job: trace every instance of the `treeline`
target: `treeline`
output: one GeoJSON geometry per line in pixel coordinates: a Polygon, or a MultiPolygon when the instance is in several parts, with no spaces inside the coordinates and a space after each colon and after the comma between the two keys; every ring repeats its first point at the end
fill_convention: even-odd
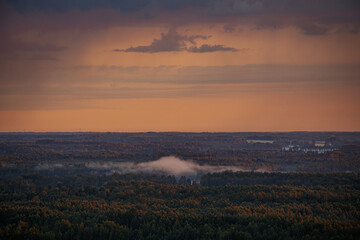
{"type": "Polygon", "coordinates": [[[154,148],[155,153],[151,153],[140,148],[133,150],[132,148],[121,150],[85,150],[74,152],[64,152],[57,150],[52,150],[36,147],[27,147],[27,152],[19,149],[14,152],[0,154],[0,164],[6,167],[10,165],[23,166],[28,166],[40,164],[70,164],[83,163],[91,161],[95,162],[100,161],[105,162],[109,161],[116,162],[125,162],[152,161],[164,156],[174,155],[184,159],[190,159],[200,164],[205,164],[218,166],[223,165],[239,166],[244,168],[263,169],[271,171],[290,171],[313,172],[342,172],[349,171],[356,172],[360,171],[360,150],[338,150],[321,154],[313,152],[304,153],[300,152],[288,152],[264,150],[212,150],[190,149],[164,150],[160,148],[154,148]]]}
{"type": "Polygon", "coordinates": [[[273,173],[245,172],[237,172],[225,171],[227,172],[215,173],[210,173],[206,174],[201,177],[201,185],[206,186],[214,186],[237,185],[276,185],[283,186],[281,185],[310,186],[322,186],[326,187],[341,186],[350,186],[360,190],[360,173],[333,173],[329,174],[321,173],[281,173],[277,172],[273,173]]]}
{"type": "Polygon", "coordinates": [[[147,133],[5,133],[0,134],[0,165],[31,165],[49,163],[71,164],[92,161],[134,162],[143,161],[152,161],[164,156],[174,155],[184,159],[190,159],[200,164],[217,165],[231,165],[255,169],[265,169],[271,171],[331,172],[343,172],[347,171],[358,172],[360,168],[360,133],[302,132],[282,133],[156,133],[147,133]],[[314,143],[319,140],[325,141],[327,148],[335,150],[323,153],[296,151],[283,151],[282,147],[291,144],[299,146],[303,149],[314,147],[314,143]],[[248,143],[247,139],[272,139],[274,144],[248,143]]]}
{"type": "MultiPolygon", "coordinates": [[[[286,174],[278,175],[254,173],[245,173],[242,177],[254,178],[254,182],[278,178],[289,179],[301,179],[310,178],[308,185],[299,184],[295,181],[284,184],[270,185],[263,184],[259,185],[246,184],[229,186],[207,186],[174,184],[174,178],[166,176],[151,176],[131,175],[91,176],[76,175],[57,177],[30,175],[0,180],[0,239],[84,239],[88,240],[103,239],[277,239],[357,239],[360,234],[360,193],[357,175],[351,174],[337,174],[319,175],[305,174],[301,175],[286,174]]],[[[212,177],[222,178],[241,176],[236,173],[227,172],[222,174],[205,175],[212,177]]]]}

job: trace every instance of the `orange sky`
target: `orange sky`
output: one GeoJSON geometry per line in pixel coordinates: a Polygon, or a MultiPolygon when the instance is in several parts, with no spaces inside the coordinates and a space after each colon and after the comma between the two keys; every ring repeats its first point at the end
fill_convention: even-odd
{"type": "MultiPolygon", "coordinates": [[[[6,13],[1,19],[0,32],[5,38],[1,40],[0,57],[0,131],[223,131],[360,131],[360,34],[348,28],[352,23],[331,23],[321,20],[314,26],[308,26],[303,15],[297,12],[290,16],[264,14],[263,20],[273,21],[278,27],[264,27],[250,14],[223,12],[227,16],[219,18],[213,11],[205,12],[206,20],[193,16],[190,10],[178,10],[171,15],[166,9],[154,13],[155,17],[139,19],[142,10],[126,12],[99,9],[59,11],[48,11],[39,6],[37,11],[22,12],[14,5],[5,4],[6,13]],[[189,16],[189,20],[181,22],[175,16],[189,16]]],[[[254,6],[244,6],[250,11],[257,11],[254,6]]]]}

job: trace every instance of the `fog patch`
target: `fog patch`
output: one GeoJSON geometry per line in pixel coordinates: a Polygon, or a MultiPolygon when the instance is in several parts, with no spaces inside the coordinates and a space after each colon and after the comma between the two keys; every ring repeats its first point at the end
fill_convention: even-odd
{"type": "Polygon", "coordinates": [[[35,167],[35,170],[39,171],[42,170],[52,170],[60,168],[63,168],[64,166],[63,164],[57,163],[53,164],[49,164],[45,163],[46,164],[40,164],[35,167]]]}
{"type": "MultiPolygon", "coordinates": [[[[106,174],[112,174],[116,172],[121,174],[132,173],[159,174],[169,175],[173,175],[177,177],[184,176],[196,178],[204,174],[209,173],[228,171],[253,171],[253,169],[248,169],[236,166],[221,166],[201,165],[190,160],[183,160],[178,158],[174,156],[166,156],[154,161],[137,163],[129,162],[120,163],[108,162],[104,163],[96,162],[89,162],[84,165],[91,170],[106,171],[106,174]]],[[[255,172],[265,172],[268,170],[260,169],[256,169],[255,172]]]]}

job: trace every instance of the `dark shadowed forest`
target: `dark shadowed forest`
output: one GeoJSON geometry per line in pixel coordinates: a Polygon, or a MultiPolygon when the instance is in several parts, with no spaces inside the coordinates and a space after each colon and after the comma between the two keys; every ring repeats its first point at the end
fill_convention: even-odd
{"type": "Polygon", "coordinates": [[[59,133],[12,133],[0,135],[0,239],[210,239],[357,239],[360,234],[360,133],[319,133],[301,132],[297,133],[59,133]]]}

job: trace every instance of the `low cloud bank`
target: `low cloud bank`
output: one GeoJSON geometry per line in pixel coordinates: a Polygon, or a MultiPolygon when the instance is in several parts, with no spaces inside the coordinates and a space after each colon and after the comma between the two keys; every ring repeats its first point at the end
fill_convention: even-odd
{"type": "Polygon", "coordinates": [[[40,164],[34,168],[36,169],[34,170],[52,170],[60,168],[64,168],[64,165],[59,163],[52,164],[48,164],[47,163],[43,164],[40,164]]]}
{"type": "MultiPolygon", "coordinates": [[[[174,156],[167,156],[154,161],[138,163],[127,162],[125,163],[120,163],[106,162],[108,163],[90,162],[85,165],[85,166],[90,169],[103,171],[107,171],[109,174],[117,172],[121,174],[130,173],[162,174],[169,175],[195,177],[203,174],[216,172],[229,171],[251,171],[251,170],[236,166],[220,166],[200,165],[190,160],[182,160],[174,156]]],[[[262,172],[267,171],[262,169],[258,169],[255,171],[262,172]]]]}

